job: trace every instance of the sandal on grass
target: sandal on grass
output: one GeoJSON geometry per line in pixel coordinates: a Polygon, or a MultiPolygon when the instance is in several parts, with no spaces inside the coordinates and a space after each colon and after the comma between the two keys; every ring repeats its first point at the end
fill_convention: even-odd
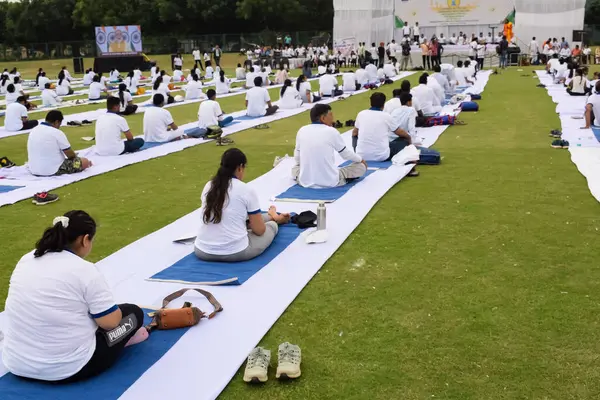
{"type": "Polygon", "coordinates": [[[270,128],[269,125],[265,124],[260,124],[256,126],[255,125],[254,129],[261,130],[268,129],[270,128]]]}
{"type": "Polygon", "coordinates": [[[459,120],[455,120],[454,125],[459,125],[464,126],[462,125],[466,125],[468,124],[464,121],[459,120]]]}
{"type": "Polygon", "coordinates": [[[556,140],[552,142],[551,147],[557,149],[565,149],[569,148],[569,142],[565,140],[556,140]]]}

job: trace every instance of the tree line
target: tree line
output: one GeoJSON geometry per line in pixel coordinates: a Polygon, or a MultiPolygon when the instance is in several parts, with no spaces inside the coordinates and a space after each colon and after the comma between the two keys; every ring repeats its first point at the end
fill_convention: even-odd
{"type": "Polygon", "coordinates": [[[94,26],[111,25],[141,25],[143,36],[194,35],[221,33],[235,33],[258,32],[266,29],[285,32],[299,31],[330,30],[333,24],[333,0],[128,0],[123,2],[111,0],[22,0],[18,2],[8,2],[0,0],[0,43],[8,44],[75,41],[94,39],[94,26]]]}

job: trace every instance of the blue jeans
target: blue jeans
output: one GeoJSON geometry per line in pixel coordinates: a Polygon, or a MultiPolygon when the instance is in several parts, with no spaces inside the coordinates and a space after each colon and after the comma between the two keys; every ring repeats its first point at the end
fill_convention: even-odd
{"type": "Polygon", "coordinates": [[[185,133],[188,137],[197,138],[201,138],[205,137],[208,131],[207,129],[198,127],[188,130],[186,130],[185,133]]]}
{"type": "Polygon", "coordinates": [[[502,68],[506,68],[507,66],[507,61],[508,53],[505,51],[503,51],[500,56],[500,67],[502,68]]]}
{"type": "Polygon", "coordinates": [[[139,150],[143,146],[145,142],[142,138],[135,138],[132,140],[126,140],[124,143],[124,150],[122,154],[129,153],[133,153],[139,150]]]}
{"type": "Polygon", "coordinates": [[[223,128],[224,127],[232,123],[233,121],[233,117],[231,116],[227,116],[221,121],[219,121],[219,126],[223,128]]]}

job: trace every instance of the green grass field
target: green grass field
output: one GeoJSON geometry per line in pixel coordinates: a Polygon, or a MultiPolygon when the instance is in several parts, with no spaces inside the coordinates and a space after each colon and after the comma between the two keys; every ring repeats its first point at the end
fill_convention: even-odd
{"type": "MultiPolygon", "coordinates": [[[[537,81],[513,69],[492,77],[480,102],[481,112],[460,114],[469,125],[450,127],[435,145],[445,158],[439,167],[420,167],[421,177],[401,181],[379,203],[344,244],[324,266],[260,343],[275,354],[279,342],[290,341],[303,349],[303,375],[297,382],[279,383],[272,378],[265,386],[245,386],[239,372],[220,397],[224,399],[532,399],[600,399],[600,333],[597,313],[600,296],[600,275],[597,252],[600,223],[598,203],[590,194],[585,181],[571,162],[567,151],[550,149],[548,131],[561,126],[546,91],[535,87],[537,81]]],[[[27,201],[0,208],[2,239],[0,247],[0,297],[5,298],[10,275],[19,257],[29,251],[53,217],[72,209],[85,209],[99,221],[99,228],[91,261],[99,260],[199,207],[200,190],[215,171],[223,148],[208,143],[109,173],[56,190],[62,200],[42,208],[27,201]]],[[[270,124],[269,130],[247,130],[232,137],[249,158],[248,181],[269,171],[275,156],[293,153],[295,132],[309,120],[306,113],[270,124]]],[[[368,106],[368,95],[358,95],[333,105],[336,120],[346,121],[368,106]]],[[[26,135],[0,140],[0,153],[20,163],[26,161],[26,135]]],[[[179,125],[196,119],[197,104],[171,109],[179,125]]],[[[93,135],[93,127],[65,129],[75,149],[87,146],[78,137],[93,135]]],[[[227,112],[243,109],[243,97],[222,99],[222,108],[227,112]]],[[[127,117],[134,132],[141,132],[141,114],[127,117]]],[[[392,85],[381,91],[391,95],[392,85]]]]}

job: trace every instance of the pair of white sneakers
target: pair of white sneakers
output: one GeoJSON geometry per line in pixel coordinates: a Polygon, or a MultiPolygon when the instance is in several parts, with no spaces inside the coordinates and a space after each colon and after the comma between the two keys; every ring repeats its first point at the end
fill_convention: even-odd
{"type": "MultiPolygon", "coordinates": [[[[280,345],[278,351],[278,365],[276,375],[276,379],[295,379],[301,377],[301,371],[300,367],[301,361],[301,349],[297,346],[287,342],[280,345]]],[[[270,364],[271,355],[271,351],[258,346],[252,351],[248,357],[247,363],[243,379],[248,383],[265,383],[268,379],[268,368],[270,364]]]]}

